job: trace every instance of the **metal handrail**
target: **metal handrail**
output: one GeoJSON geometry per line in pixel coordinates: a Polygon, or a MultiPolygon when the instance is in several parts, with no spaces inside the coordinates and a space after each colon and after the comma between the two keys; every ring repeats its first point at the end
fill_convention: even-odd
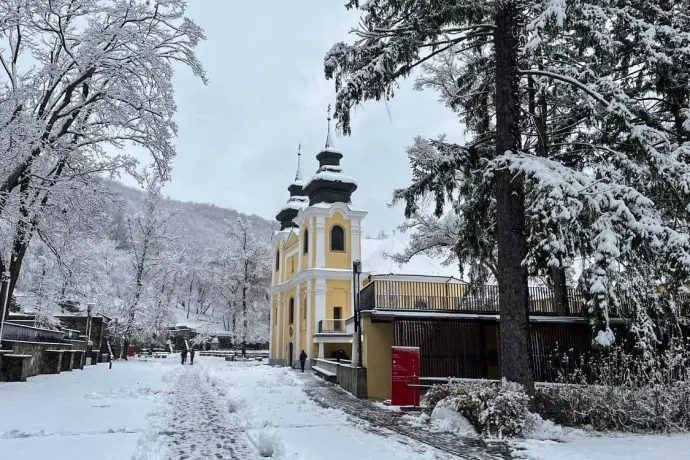
{"type": "Polygon", "coordinates": [[[345,319],[328,319],[324,320],[320,320],[318,323],[317,333],[342,333],[346,332],[347,328],[345,319]]]}

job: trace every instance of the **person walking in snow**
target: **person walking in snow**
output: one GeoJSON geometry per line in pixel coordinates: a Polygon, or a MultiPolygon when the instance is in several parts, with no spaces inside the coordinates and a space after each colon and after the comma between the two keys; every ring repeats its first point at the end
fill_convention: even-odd
{"type": "Polygon", "coordinates": [[[192,347],[190,350],[190,365],[193,365],[193,362],[195,354],[195,349],[192,347]]]}
{"type": "Polygon", "coordinates": [[[187,352],[186,348],[181,351],[181,364],[185,364],[187,356],[187,352]]]}
{"type": "Polygon", "coordinates": [[[300,365],[301,367],[301,371],[304,372],[306,363],[307,355],[304,350],[302,350],[299,356],[300,365]]]}

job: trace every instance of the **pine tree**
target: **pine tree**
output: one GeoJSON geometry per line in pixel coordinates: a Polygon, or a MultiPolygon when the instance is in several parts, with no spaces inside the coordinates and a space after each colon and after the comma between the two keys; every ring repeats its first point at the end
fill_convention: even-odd
{"type": "MultiPolygon", "coordinates": [[[[685,77],[687,42],[682,4],[623,1],[566,3],[558,1],[529,2],[371,1],[361,6],[363,17],[355,45],[336,44],[325,58],[326,77],[335,79],[338,97],[336,114],[345,133],[349,133],[350,110],[365,100],[393,97],[396,81],[448,51],[462,58],[456,73],[458,92],[446,83],[439,84],[445,103],[458,108],[467,131],[475,136],[465,147],[436,143],[427,163],[414,170],[413,185],[395,196],[408,202],[408,215],[414,208],[413,200],[427,193],[437,199],[437,213],[447,202],[455,204],[462,216],[487,215],[488,222],[495,221],[502,317],[510,316],[519,347],[526,350],[526,290],[527,268],[531,274],[562,269],[568,261],[584,257],[587,269],[580,280],[596,343],[607,346],[613,342],[608,316],[631,308],[641,346],[654,345],[668,316],[675,307],[678,286],[688,280],[687,209],[690,174],[684,130],[688,114],[686,96],[670,89],[688,87],[685,77]],[[493,190],[491,206],[479,207],[463,185],[481,183],[493,190]],[[653,296],[656,282],[668,285],[667,295],[653,296]],[[664,83],[671,75],[673,84],[664,83]]],[[[530,386],[527,363],[521,363],[508,377],[530,386]]],[[[509,367],[520,360],[510,356],[502,355],[502,363],[509,367]]],[[[563,273],[554,272],[553,283],[563,285],[563,273]]],[[[480,245],[475,246],[473,256],[481,260],[480,245]]],[[[359,6],[354,0],[346,5],[351,8],[359,6]]]]}

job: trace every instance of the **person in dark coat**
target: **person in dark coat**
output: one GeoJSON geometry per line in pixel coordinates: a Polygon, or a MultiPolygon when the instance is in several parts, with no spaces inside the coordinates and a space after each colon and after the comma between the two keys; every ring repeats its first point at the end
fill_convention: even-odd
{"type": "Polygon", "coordinates": [[[307,355],[304,350],[302,350],[299,356],[300,365],[301,367],[301,371],[304,372],[305,368],[306,358],[307,360],[307,355]]]}
{"type": "Polygon", "coordinates": [[[181,352],[181,364],[185,364],[187,356],[187,350],[185,349],[184,348],[181,352]]]}
{"type": "Polygon", "coordinates": [[[190,350],[190,365],[193,365],[194,358],[195,354],[195,350],[196,349],[192,348],[190,350]]]}
{"type": "Polygon", "coordinates": [[[246,358],[246,348],[244,344],[243,343],[241,351],[242,353],[242,357],[245,358],[246,358]]]}

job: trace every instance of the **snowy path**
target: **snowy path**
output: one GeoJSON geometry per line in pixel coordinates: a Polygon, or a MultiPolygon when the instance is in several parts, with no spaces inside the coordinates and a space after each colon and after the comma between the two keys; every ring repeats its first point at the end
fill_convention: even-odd
{"type": "MultiPolygon", "coordinates": [[[[101,365],[70,373],[32,378],[26,383],[0,383],[0,458],[11,460],[73,460],[79,458],[96,458],[100,460],[171,460],[226,459],[259,460],[265,457],[283,460],[453,460],[502,460],[510,458],[506,444],[470,440],[445,433],[438,433],[408,425],[399,414],[384,410],[366,401],[359,400],[306,374],[256,363],[227,362],[217,358],[201,358],[192,366],[181,366],[175,356],[167,359],[116,363],[112,371],[101,365]]],[[[686,459],[690,436],[628,436],[570,439],[566,443],[530,440],[512,443],[514,458],[534,460],[611,460],[686,459]]]]}
{"type": "Polygon", "coordinates": [[[212,378],[220,382],[218,386],[224,388],[228,399],[237,407],[236,418],[244,423],[248,438],[258,445],[262,444],[261,439],[266,440],[275,450],[274,458],[309,460],[320,460],[326,458],[330,460],[405,460],[432,459],[448,460],[462,457],[447,454],[424,443],[398,435],[384,428],[380,429],[367,421],[350,417],[341,410],[316,404],[305,392],[307,382],[318,382],[309,374],[301,374],[286,368],[272,368],[268,366],[214,361],[204,361],[212,378]]]}
{"type": "Polygon", "coordinates": [[[206,374],[201,374],[201,366],[185,366],[183,372],[177,374],[171,391],[168,395],[167,403],[170,407],[169,425],[160,432],[164,444],[168,446],[172,458],[181,460],[234,459],[240,460],[250,458],[255,455],[254,448],[250,448],[241,428],[232,428],[232,422],[227,418],[228,408],[221,390],[213,385],[206,374]]]}

